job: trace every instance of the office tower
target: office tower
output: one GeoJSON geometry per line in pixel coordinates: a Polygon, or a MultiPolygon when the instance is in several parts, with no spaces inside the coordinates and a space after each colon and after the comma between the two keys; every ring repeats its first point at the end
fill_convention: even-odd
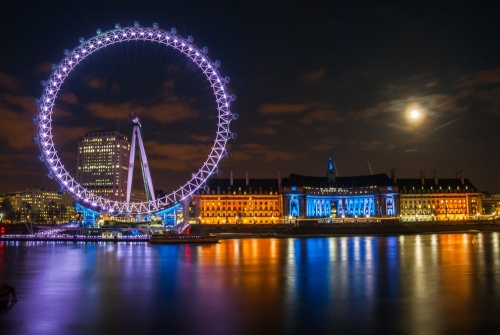
{"type": "Polygon", "coordinates": [[[111,200],[124,201],[126,196],[127,185],[128,163],[130,149],[130,145],[126,136],[117,131],[107,130],[86,132],[84,139],[79,144],[78,152],[77,181],[84,187],[95,194],[111,200]]]}

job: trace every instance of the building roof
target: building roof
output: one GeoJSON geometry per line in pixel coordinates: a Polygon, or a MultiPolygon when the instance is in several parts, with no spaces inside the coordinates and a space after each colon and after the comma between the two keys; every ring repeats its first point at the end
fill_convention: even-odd
{"type": "Polygon", "coordinates": [[[436,179],[436,181],[432,178],[423,178],[424,183],[422,184],[422,178],[412,178],[410,179],[397,179],[396,182],[401,193],[405,193],[405,191],[416,189],[425,190],[430,190],[432,186],[432,191],[441,190],[447,190],[455,192],[464,192],[465,189],[469,192],[477,192],[476,188],[469,180],[464,178],[462,183],[462,179],[458,178],[442,178],[436,179]]]}
{"type": "MultiPolygon", "coordinates": [[[[251,191],[249,190],[256,191],[260,190],[265,191],[279,191],[278,178],[266,179],[248,179],[248,186],[246,180],[247,179],[233,179],[231,186],[231,179],[225,179],[211,178],[206,181],[205,190],[200,190],[200,193],[206,192],[208,190],[213,191],[222,190],[220,191],[234,190],[251,191]]],[[[286,177],[282,181],[283,184],[286,180],[286,177]]]]}
{"type": "Polygon", "coordinates": [[[325,187],[359,188],[374,186],[383,186],[392,185],[392,180],[385,173],[380,174],[356,176],[344,177],[336,177],[334,182],[329,183],[327,177],[305,176],[295,174],[291,174],[284,185],[290,187],[294,186],[299,187],[316,187],[320,188],[325,187]]]}

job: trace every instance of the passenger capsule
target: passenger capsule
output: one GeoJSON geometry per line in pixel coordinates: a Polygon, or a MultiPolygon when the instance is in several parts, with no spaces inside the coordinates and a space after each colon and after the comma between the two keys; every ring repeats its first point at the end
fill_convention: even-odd
{"type": "Polygon", "coordinates": [[[66,48],[63,52],[65,56],[69,55],[70,53],[71,52],[67,49],[66,48]]]}
{"type": "Polygon", "coordinates": [[[232,102],[236,101],[237,97],[236,94],[231,94],[230,99],[231,97],[231,101],[234,101],[232,102]]]}
{"type": "Polygon", "coordinates": [[[204,54],[208,54],[209,48],[206,46],[204,46],[202,50],[202,51],[204,54]]]}
{"type": "Polygon", "coordinates": [[[138,28],[139,27],[140,27],[139,21],[135,21],[134,23],[134,27],[138,28]]]}
{"type": "Polygon", "coordinates": [[[231,80],[229,76],[226,76],[224,79],[225,83],[228,84],[229,84],[231,80]]]}
{"type": "Polygon", "coordinates": [[[220,68],[221,64],[222,63],[218,60],[217,59],[214,63],[214,64],[216,68],[220,68]]]}
{"type": "Polygon", "coordinates": [[[54,177],[52,173],[48,173],[44,176],[48,179],[51,179],[51,181],[54,177]]]}
{"type": "Polygon", "coordinates": [[[160,28],[159,27],[158,23],[156,22],[153,23],[153,28],[156,29],[160,28]]]}
{"type": "Polygon", "coordinates": [[[39,100],[40,99],[36,98],[35,97],[34,102],[38,107],[39,105],[39,100]]]}
{"type": "Polygon", "coordinates": [[[51,64],[51,68],[53,72],[56,68],[56,64],[51,64]]]}
{"type": "Polygon", "coordinates": [[[233,154],[229,151],[226,151],[225,153],[225,157],[231,157],[232,155],[233,154]]]}
{"type": "Polygon", "coordinates": [[[121,29],[121,27],[120,23],[115,23],[115,29],[121,29]]]}
{"type": "Polygon", "coordinates": [[[194,41],[194,37],[191,35],[189,35],[187,39],[189,43],[193,43],[194,41]]]}
{"type": "Polygon", "coordinates": [[[237,133],[233,132],[231,135],[231,137],[233,140],[237,139],[237,133]]]}
{"type": "Polygon", "coordinates": [[[102,29],[100,28],[99,27],[96,31],[97,35],[103,34],[102,33],[102,29]]]}
{"type": "Polygon", "coordinates": [[[33,143],[37,143],[38,145],[39,141],[39,140],[37,136],[33,136],[32,139],[33,143]]]}
{"type": "Polygon", "coordinates": [[[43,87],[47,86],[46,85],[46,81],[45,80],[41,80],[43,81],[40,81],[40,85],[43,87]]]}
{"type": "Polygon", "coordinates": [[[232,116],[233,120],[238,120],[239,116],[239,114],[237,113],[233,113],[232,116]]]}
{"type": "Polygon", "coordinates": [[[220,175],[218,176],[222,175],[223,171],[221,169],[217,169],[217,175],[220,175]]]}
{"type": "Polygon", "coordinates": [[[171,28],[171,33],[174,35],[178,34],[177,33],[177,29],[174,27],[171,28]]]}
{"type": "Polygon", "coordinates": [[[80,37],[79,40],[79,41],[81,44],[85,43],[85,38],[84,37],[80,37]]]}
{"type": "Polygon", "coordinates": [[[37,157],[38,161],[40,162],[44,162],[45,161],[45,157],[41,155],[37,157]]]}
{"type": "Polygon", "coordinates": [[[31,120],[34,125],[38,125],[39,122],[37,118],[33,117],[31,120]]]}

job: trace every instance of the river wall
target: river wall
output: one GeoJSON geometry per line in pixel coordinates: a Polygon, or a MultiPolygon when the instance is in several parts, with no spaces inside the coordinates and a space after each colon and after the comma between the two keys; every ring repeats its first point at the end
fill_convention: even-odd
{"type": "Polygon", "coordinates": [[[397,220],[385,220],[380,222],[364,222],[334,223],[302,222],[295,224],[278,224],[272,225],[254,224],[226,225],[222,224],[218,225],[191,225],[191,233],[196,234],[210,233],[229,234],[274,235],[376,235],[380,234],[385,235],[416,234],[434,233],[455,232],[468,232],[472,231],[483,232],[500,232],[500,220],[480,221],[463,221],[455,222],[451,221],[443,222],[401,222],[397,220]]]}

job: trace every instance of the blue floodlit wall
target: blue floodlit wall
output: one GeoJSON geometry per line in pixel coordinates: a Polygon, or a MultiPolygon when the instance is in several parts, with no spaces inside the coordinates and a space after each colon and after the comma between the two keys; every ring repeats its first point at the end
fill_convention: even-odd
{"type": "Polygon", "coordinates": [[[397,215],[396,207],[394,198],[391,194],[391,196],[387,196],[385,200],[386,202],[386,214],[390,216],[394,216],[397,215]]]}
{"type": "Polygon", "coordinates": [[[369,196],[360,196],[344,197],[324,196],[320,197],[314,196],[308,196],[306,201],[307,213],[306,217],[329,217],[333,215],[334,217],[349,216],[374,216],[376,213],[376,202],[374,194],[369,196]]]}
{"type": "Polygon", "coordinates": [[[164,210],[157,213],[156,214],[157,217],[161,217],[165,226],[175,226],[177,223],[177,217],[182,214],[182,207],[179,203],[174,206],[164,210]]]}
{"type": "Polygon", "coordinates": [[[348,195],[344,194],[340,195],[330,194],[319,195],[315,194],[297,194],[296,188],[292,188],[290,193],[284,194],[284,210],[283,215],[287,216],[307,218],[347,217],[386,216],[396,216],[398,213],[396,195],[392,193],[382,194],[377,193],[367,194],[356,194],[348,195]]]}
{"type": "Polygon", "coordinates": [[[305,195],[297,192],[297,187],[291,187],[291,192],[287,194],[283,194],[283,215],[287,217],[301,217],[305,216],[305,207],[304,203],[305,195]]]}
{"type": "Polygon", "coordinates": [[[99,217],[100,213],[98,212],[85,207],[78,203],[75,203],[75,212],[79,214],[80,217],[78,221],[79,221],[80,225],[87,226],[91,226],[95,225],[96,219],[99,217]]]}

